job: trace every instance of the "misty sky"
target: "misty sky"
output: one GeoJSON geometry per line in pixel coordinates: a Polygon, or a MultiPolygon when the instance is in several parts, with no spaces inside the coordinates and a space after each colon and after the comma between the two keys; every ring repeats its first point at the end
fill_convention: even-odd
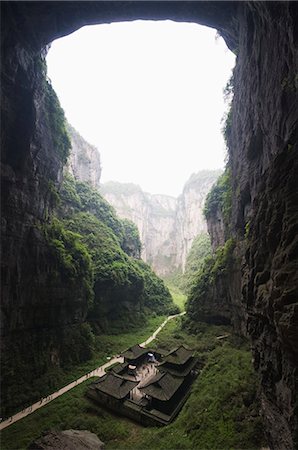
{"type": "Polygon", "coordinates": [[[147,192],[178,196],[182,191],[182,187],[192,173],[205,169],[224,168],[225,148],[221,130],[221,122],[226,106],[223,99],[223,91],[235,62],[235,57],[227,48],[222,38],[216,38],[215,30],[194,24],[170,22],[136,21],[108,25],[88,26],[54,42],[47,57],[48,73],[69,121],[86,140],[97,147],[101,155],[103,169],[102,182],[112,180],[139,184],[147,192]]]}

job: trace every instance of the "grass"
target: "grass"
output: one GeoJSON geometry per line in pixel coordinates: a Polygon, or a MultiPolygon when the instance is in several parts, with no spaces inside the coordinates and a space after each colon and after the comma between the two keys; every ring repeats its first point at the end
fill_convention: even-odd
{"type": "Polygon", "coordinates": [[[173,300],[173,301],[179,308],[182,313],[185,309],[186,295],[181,292],[179,288],[173,285],[165,280],[166,281],[164,281],[170,292],[172,296],[173,300]]]}
{"type": "Polygon", "coordinates": [[[132,331],[126,333],[105,335],[96,336],[95,347],[95,356],[90,360],[74,368],[72,367],[64,376],[61,387],[79,378],[85,374],[102,365],[107,362],[108,358],[120,353],[136,343],[141,343],[151,335],[165,319],[165,316],[151,316],[146,323],[141,327],[132,327],[132,331]]]}
{"type": "Polygon", "coordinates": [[[54,367],[40,379],[36,380],[26,402],[21,403],[8,414],[12,415],[36,402],[42,397],[46,397],[64,386],[76,380],[91,371],[107,362],[108,358],[119,353],[136,343],[140,343],[147,339],[158,327],[164,320],[166,316],[149,316],[146,323],[137,323],[131,324],[131,330],[128,332],[120,332],[112,330],[113,334],[105,335],[99,335],[95,336],[95,349],[93,357],[87,361],[76,366],[60,367],[54,367]]]}
{"type": "MultiPolygon", "coordinates": [[[[45,430],[80,429],[86,429],[96,433],[105,444],[107,450],[144,450],[213,449],[257,449],[263,446],[262,426],[258,414],[258,403],[256,399],[256,380],[251,364],[251,355],[246,344],[231,335],[222,341],[215,338],[230,331],[228,327],[197,324],[196,334],[189,334],[181,317],[169,322],[160,333],[153,345],[169,349],[183,343],[196,350],[198,354],[205,358],[205,367],[193,385],[191,395],[173,424],[162,428],[144,428],[125,418],[115,416],[89,400],[84,396],[89,380],[31,415],[3,431],[1,450],[23,450],[45,430]]],[[[130,337],[127,336],[121,343],[121,350],[131,344],[130,337]]],[[[116,336],[111,344],[111,349],[116,348],[116,336]]],[[[135,336],[134,343],[142,340],[140,335],[135,336]]]]}
{"type": "Polygon", "coordinates": [[[106,441],[121,438],[126,438],[129,434],[124,423],[91,402],[84,396],[86,389],[91,380],[88,380],[31,415],[11,426],[2,432],[1,450],[15,450],[26,449],[31,442],[36,439],[46,430],[79,429],[83,430],[87,429],[92,431],[100,436],[104,436],[106,441]]]}

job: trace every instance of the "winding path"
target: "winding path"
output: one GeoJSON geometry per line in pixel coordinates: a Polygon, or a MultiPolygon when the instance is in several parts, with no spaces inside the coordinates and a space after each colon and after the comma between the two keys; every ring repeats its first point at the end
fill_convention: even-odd
{"type": "MultiPolygon", "coordinates": [[[[53,400],[67,392],[81,383],[85,381],[91,377],[97,376],[102,377],[105,373],[105,369],[118,362],[121,363],[124,361],[123,357],[117,356],[113,356],[108,362],[101,366],[89,372],[73,382],[60,389],[52,394],[44,398],[12,416],[6,420],[0,423],[0,430],[4,429],[14,423],[18,421],[51,402],[53,400]]],[[[185,314],[183,311],[182,313],[174,315],[168,316],[167,318],[148,339],[139,345],[143,347],[147,345],[155,339],[157,335],[167,323],[168,321],[185,314]]]]}

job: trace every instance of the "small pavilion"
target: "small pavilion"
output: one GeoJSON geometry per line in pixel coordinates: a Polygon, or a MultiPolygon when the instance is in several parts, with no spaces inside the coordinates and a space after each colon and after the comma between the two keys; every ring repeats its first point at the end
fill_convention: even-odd
{"type": "Polygon", "coordinates": [[[130,392],[137,386],[139,382],[128,379],[117,374],[112,372],[110,372],[105,375],[93,383],[92,387],[96,393],[97,400],[102,401],[106,404],[116,404],[117,406],[117,401],[126,399],[130,397],[130,392]]]}
{"type": "Polygon", "coordinates": [[[138,366],[139,365],[143,362],[147,355],[149,350],[137,344],[131,347],[122,353],[121,355],[124,359],[124,362],[129,364],[132,365],[138,366]]]}
{"type": "Polygon", "coordinates": [[[191,372],[198,364],[198,358],[193,356],[193,350],[188,349],[182,345],[177,348],[173,350],[166,355],[164,357],[161,363],[159,364],[158,369],[163,372],[168,372],[174,376],[183,377],[187,377],[191,372]]]}
{"type": "Polygon", "coordinates": [[[150,403],[150,408],[155,409],[168,414],[173,410],[183,393],[183,389],[184,381],[183,377],[176,377],[167,372],[159,373],[158,373],[146,383],[145,383],[138,387],[142,394],[146,396],[150,403]]]}

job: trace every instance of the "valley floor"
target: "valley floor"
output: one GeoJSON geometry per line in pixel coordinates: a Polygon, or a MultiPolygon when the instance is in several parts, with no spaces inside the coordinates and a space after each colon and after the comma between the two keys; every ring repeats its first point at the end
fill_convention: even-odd
{"type": "MultiPolygon", "coordinates": [[[[113,365],[117,363],[123,363],[123,357],[118,356],[114,356],[106,363],[85,374],[78,379],[72,382],[66,386],[58,390],[30,406],[12,416],[6,420],[0,423],[0,430],[2,430],[24,418],[35,411],[43,407],[50,402],[64,394],[74,388],[78,385],[84,382],[88,379],[92,377],[100,377],[104,375],[106,369],[113,365]]],[[[183,311],[182,313],[175,315],[167,317],[164,321],[154,332],[147,340],[140,344],[141,346],[145,346],[154,340],[158,334],[168,322],[168,321],[185,314],[183,311]]]]}
{"type": "MultiPolygon", "coordinates": [[[[16,450],[26,449],[30,443],[41,435],[46,430],[80,429],[94,431],[106,445],[106,449],[122,450],[127,449],[135,450],[212,449],[260,449],[264,444],[262,425],[259,415],[259,406],[256,396],[257,385],[251,362],[251,355],[247,345],[231,334],[223,339],[216,339],[220,336],[227,335],[232,332],[227,327],[209,326],[202,324],[197,325],[196,334],[191,334],[181,326],[183,319],[179,318],[165,326],[151,346],[161,347],[170,349],[182,343],[196,350],[197,354],[207,360],[204,369],[193,385],[191,394],[179,415],[172,425],[161,428],[144,428],[125,418],[114,415],[87,399],[84,394],[92,379],[89,379],[38,411],[6,429],[2,433],[1,450],[16,450]]],[[[118,336],[118,343],[121,343],[121,336],[118,336]]]]}

